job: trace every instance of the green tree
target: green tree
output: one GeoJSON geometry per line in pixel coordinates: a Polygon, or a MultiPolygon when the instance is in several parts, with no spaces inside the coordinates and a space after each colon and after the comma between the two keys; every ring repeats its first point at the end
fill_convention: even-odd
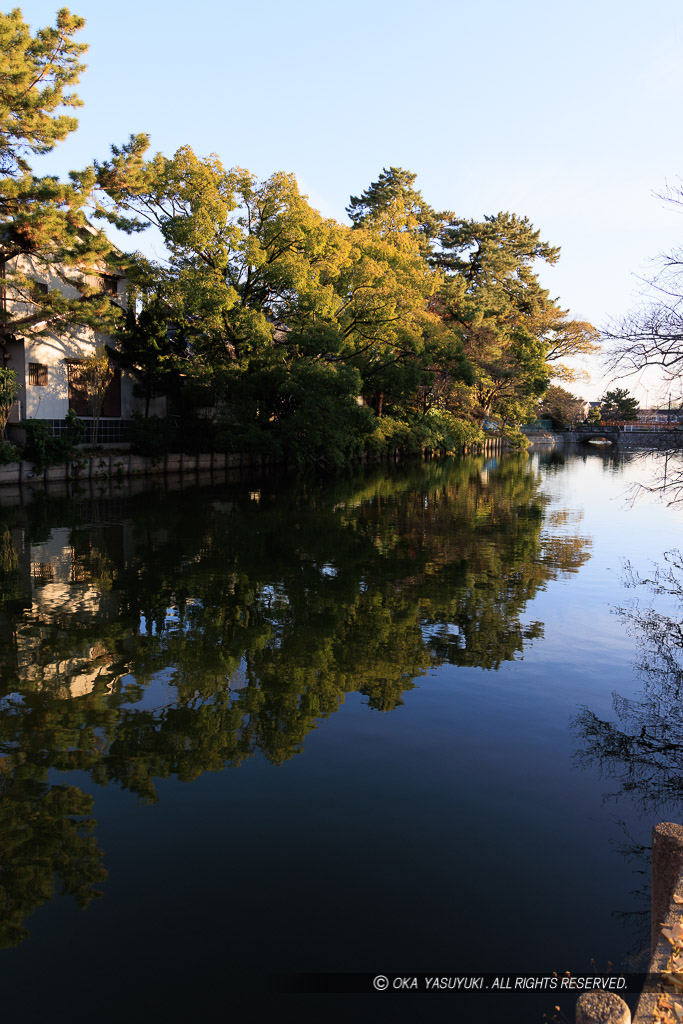
{"type": "Polygon", "coordinates": [[[18,392],[18,387],[15,370],[0,367],[0,439],[3,437],[11,411],[16,401],[18,392]]]}
{"type": "Polygon", "coordinates": [[[421,192],[414,188],[416,174],[397,167],[383,168],[377,181],[373,182],[359,197],[352,196],[346,211],[355,228],[372,227],[383,233],[412,232],[419,238],[421,250],[427,255],[431,253],[432,244],[438,235],[444,220],[449,214],[436,212],[423,198],[421,192]]]}
{"type": "Polygon", "coordinates": [[[114,371],[105,347],[100,347],[91,355],[82,360],[78,367],[78,380],[86,395],[92,420],[91,439],[92,444],[96,444],[99,424],[101,418],[106,392],[113,379],[114,371]]]}
{"type": "Polygon", "coordinates": [[[155,296],[136,309],[135,293],[129,295],[128,307],[123,325],[117,333],[117,349],[108,349],[109,356],[122,368],[129,371],[135,377],[134,394],[145,401],[145,420],[148,416],[152,399],[168,393],[174,375],[176,350],[171,339],[173,328],[168,319],[169,312],[165,304],[155,296]]]}
{"type": "Polygon", "coordinates": [[[288,339],[283,336],[289,317],[309,306],[307,319],[315,319],[320,274],[330,233],[326,224],[299,193],[292,175],[276,174],[263,183],[242,169],[225,170],[216,156],[200,160],[189,147],[183,147],[170,159],[159,154],[146,161],[147,137],[137,135],[125,147],[113,148],[112,160],[96,166],[103,199],[99,214],[118,226],[131,229],[154,225],[161,233],[169,257],[167,266],[139,259],[131,265],[131,275],[138,284],[162,296],[171,321],[183,331],[194,361],[237,366],[286,348],[288,339]]]}
{"type": "MultiPolygon", "coordinates": [[[[184,373],[210,380],[225,392],[233,406],[243,388],[246,398],[253,393],[256,373],[266,385],[254,410],[260,422],[251,424],[261,436],[265,422],[280,430],[280,417],[287,414],[280,385],[269,386],[283,373],[294,375],[297,364],[327,363],[331,369],[324,379],[344,402],[358,395],[347,390],[354,374],[346,373],[335,382],[333,371],[344,366],[360,375],[358,389],[381,412],[385,393],[403,401],[424,380],[429,359],[425,347],[428,326],[436,321],[428,307],[437,279],[421,252],[419,238],[412,231],[386,230],[374,222],[352,229],[324,219],[311,208],[291,175],[275,174],[262,183],[242,169],[225,170],[215,156],[201,160],[186,146],[169,159],[160,155],[145,160],[146,137],[134,137],[125,147],[114,148],[111,160],[96,167],[103,196],[100,214],[121,227],[153,223],[161,232],[170,257],[166,266],[137,259],[129,271],[139,285],[161,296],[169,318],[186,341],[184,373]]],[[[298,386],[290,388],[291,401],[298,386]]]]}
{"type": "Polygon", "coordinates": [[[636,420],[639,407],[638,400],[625,389],[621,388],[606,391],[601,400],[601,406],[602,418],[608,420],[622,420],[631,421],[636,420]]]}
{"type": "Polygon", "coordinates": [[[583,412],[584,404],[582,400],[558,385],[550,385],[539,408],[539,416],[549,416],[557,427],[563,427],[574,423],[583,418],[583,412]]]}
{"type": "Polygon", "coordinates": [[[343,337],[339,358],[358,369],[361,375],[363,394],[381,416],[387,399],[399,407],[414,396],[419,385],[426,380],[431,361],[429,338],[435,320],[428,307],[437,284],[437,277],[422,256],[417,238],[412,233],[386,232],[375,226],[345,231],[342,238],[346,256],[335,279],[336,294],[339,298],[335,319],[343,337]]]}
{"type": "Polygon", "coordinates": [[[496,414],[515,422],[533,417],[538,400],[546,392],[553,371],[550,362],[590,348],[595,331],[589,325],[567,320],[567,315],[541,286],[534,268],[538,259],[554,265],[559,258],[559,249],[541,241],[540,234],[527,219],[507,212],[476,220],[454,220],[442,230],[440,237],[441,249],[435,258],[446,277],[437,299],[440,315],[462,337],[465,353],[475,368],[475,381],[473,388],[474,410],[480,417],[496,414]]]}
{"type": "Polygon", "coordinates": [[[288,461],[338,467],[363,450],[364,442],[372,433],[374,417],[368,408],[358,403],[361,381],[359,372],[352,367],[328,362],[298,360],[288,370],[282,366],[252,371],[217,388],[226,401],[217,425],[218,433],[229,436],[229,447],[236,450],[256,451],[288,461]]]}
{"type": "Polygon", "coordinates": [[[72,40],[85,21],[70,14],[66,7],[59,11],[55,28],[43,28],[32,35],[18,8],[0,16],[0,275],[6,300],[0,309],[0,348],[5,349],[18,333],[23,336],[62,329],[67,323],[106,329],[114,323],[118,311],[103,293],[102,274],[114,251],[104,235],[93,230],[86,217],[95,181],[94,171],[74,172],[68,184],[52,176],[37,177],[32,173],[27,156],[47,153],[77,127],[76,118],[58,110],[76,107],[81,102],[76,94],[65,91],[77,82],[84,67],[79,60],[86,46],[72,40]]]}
{"type": "Polygon", "coordinates": [[[530,329],[530,320],[547,300],[547,294],[540,287],[530,265],[539,257],[555,263],[560,253],[539,240],[539,233],[526,221],[509,214],[500,214],[482,221],[455,221],[441,232],[442,251],[437,258],[446,278],[438,296],[439,310],[444,320],[462,337],[465,353],[474,367],[473,412],[479,419],[495,413],[506,418],[525,414],[518,406],[522,403],[532,409],[547,387],[548,377],[542,342],[530,329]]]}
{"type": "Polygon", "coordinates": [[[434,299],[442,276],[434,270],[432,256],[437,237],[443,226],[454,215],[444,212],[437,212],[429,206],[415,186],[416,175],[401,168],[389,167],[358,197],[352,196],[347,211],[356,232],[364,230],[382,243],[421,256],[422,272],[430,286],[419,297],[419,317],[414,318],[412,328],[404,335],[407,344],[390,352],[391,359],[386,366],[368,366],[364,372],[364,393],[380,417],[386,410],[419,435],[423,425],[421,419],[436,407],[450,413],[449,390],[464,379],[471,383],[471,367],[464,355],[461,338],[446,326],[434,310],[434,299]]]}
{"type": "Polygon", "coordinates": [[[76,94],[64,91],[77,82],[86,66],[79,61],[87,46],[73,41],[73,37],[85,24],[84,19],[71,15],[66,7],[57,12],[56,26],[39,29],[33,37],[20,9],[16,8],[8,13],[0,13],[0,175],[17,175],[29,171],[26,155],[47,153],[77,127],[77,119],[65,113],[56,113],[60,107],[78,107],[83,103],[76,94]]]}

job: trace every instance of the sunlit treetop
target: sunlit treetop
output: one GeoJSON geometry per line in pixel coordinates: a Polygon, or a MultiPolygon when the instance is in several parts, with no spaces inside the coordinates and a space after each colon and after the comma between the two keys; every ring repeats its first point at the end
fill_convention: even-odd
{"type": "Polygon", "coordinates": [[[377,181],[373,182],[359,197],[352,196],[346,211],[354,227],[373,227],[385,234],[413,231],[428,249],[429,244],[438,234],[443,222],[450,215],[436,212],[424,199],[414,185],[417,175],[401,168],[392,167],[383,169],[377,181]]]}
{"type": "Polygon", "coordinates": [[[62,329],[65,324],[87,326],[97,330],[112,330],[118,319],[118,307],[100,290],[100,275],[116,254],[103,232],[94,231],[87,218],[95,181],[94,171],[72,172],[68,183],[54,176],[33,174],[29,157],[47,153],[77,128],[77,119],[67,111],[82,104],[80,98],[68,89],[77,83],[85,65],[79,61],[87,46],[72,39],[86,22],[63,7],[57,14],[55,27],[40,28],[33,34],[18,8],[0,15],[0,264],[11,300],[0,311],[0,350],[19,336],[29,336],[62,329]],[[57,279],[65,286],[36,290],[36,281],[44,285],[57,279]]]}
{"type": "Polygon", "coordinates": [[[85,65],[80,63],[80,56],[87,49],[87,45],[74,42],[72,37],[85,25],[84,19],[71,14],[66,7],[58,12],[55,27],[40,28],[32,37],[30,27],[25,23],[20,9],[16,8],[9,13],[0,13],[0,173],[15,175],[28,170],[27,154],[45,154],[78,127],[76,118],[66,113],[55,113],[61,107],[76,107],[82,105],[80,97],[65,90],[77,83],[85,65]]]}

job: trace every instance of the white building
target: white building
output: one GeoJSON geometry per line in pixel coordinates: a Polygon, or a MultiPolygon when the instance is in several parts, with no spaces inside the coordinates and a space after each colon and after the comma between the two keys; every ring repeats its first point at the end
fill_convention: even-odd
{"type": "MultiPolygon", "coordinates": [[[[20,394],[10,417],[10,424],[16,424],[25,419],[38,419],[49,421],[54,432],[59,433],[68,411],[72,409],[81,417],[90,417],[87,399],[79,382],[79,363],[105,344],[115,349],[116,342],[109,336],[87,327],[56,321],[52,326],[48,321],[42,331],[23,337],[19,334],[7,345],[5,365],[16,371],[20,394]]],[[[82,297],[78,285],[83,283],[107,294],[112,302],[126,309],[126,279],[124,274],[110,271],[85,276],[73,271],[74,284],[69,283],[67,274],[48,270],[42,265],[34,268],[28,258],[23,257],[22,273],[34,279],[36,289],[46,292],[56,288],[70,299],[82,297]]],[[[114,376],[105,396],[101,422],[100,440],[120,441],[122,429],[134,411],[144,412],[144,402],[133,395],[134,377],[115,367],[114,376]]],[[[7,306],[13,314],[31,313],[30,301],[13,299],[10,286],[7,290],[7,306]]],[[[152,401],[149,414],[166,415],[165,398],[152,401]]]]}

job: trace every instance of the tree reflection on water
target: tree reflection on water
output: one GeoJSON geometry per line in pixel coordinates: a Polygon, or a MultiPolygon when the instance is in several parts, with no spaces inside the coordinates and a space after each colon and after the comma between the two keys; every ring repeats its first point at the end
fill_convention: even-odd
{"type": "Polygon", "coordinates": [[[329,482],[304,477],[284,484],[272,479],[168,495],[157,492],[118,502],[83,501],[6,510],[0,528],[0,632],[0,814],[4,841],[0,891],[0,946],[15,944],[25,935],[22,919],[61,887],[86,905],[105,875],[93,833],[90,797],[54,778],[56,772],[86,771],[96,783],[114,782],[146,801],[156,800],[155,778],[193,779],[260,754],[277,765],[301,751],[309,731],[339,708],[348,693],[361,692],[370,710],[393,711],[417,678],[441,663],[496,670],[543,633],[542,623],[521,621],[528,605],[549,581],[576,571],[589,557],[589,540],[546,518],[548,500],[527,460],[511,458],[498,462],[473,459],[378,473],[360,473],[329,482]]]}
{"type": "MultiPolygon", "coordinates": [[[[616,789],[604,797],[615,802],[625,799],[650,823],[671,819],[680,821],[683,813],[683,602],[683,556],[679,550],[665,552],[663,563],[654,567],[652,575],[644,578],[627,562],[625,567],[623,583],[640,596],[628,606],[615,609],[637,644],[636,670],[644,682],[643,690],[633,699],[614,692],[612,700],[616,721],[603,720],[588,708],[583,708],[573,721],[573,727],[583,743],[575,755],[578,763],[585,767],[597,766],[602,776],[616,783],[616,789]],[[641,606],[640,594],[648,603],[641,606]]],[[[636,837],[624,822],[619,821],[624,836],[621,851],[644,881],[632,893],[635,909],[618,912],[619,917],[640,919],[636,941],[641,942],[636,962],[642,970],[649,960],[650,932],[650,839],[636,837]]]]}
{"type": "Polygon", "coordinates": [[[612,700],[617,722],[603,721],[586,707],[577,718],[575,724],[584,742],[578,758],[583,762],[597,763],[605,776],[616,781],[619,787],[614,797],[626,795],[644,812],[660,816],[672,812],[680,816],[683,810],[683,660],[683,556],[678,550],[665,553],[663,564],[655,567],[652,577],[642,577],[627,563],[624,580],[627,586],[649,596],[650,602],[645,608],[637,604],[616,609],[638,644],[637,669],[644,681],[644,689],[637,698],[631,699],[615,694],[612,700]],[[656,599],[665,604],[665,609],[656,607],[656,599]]]}

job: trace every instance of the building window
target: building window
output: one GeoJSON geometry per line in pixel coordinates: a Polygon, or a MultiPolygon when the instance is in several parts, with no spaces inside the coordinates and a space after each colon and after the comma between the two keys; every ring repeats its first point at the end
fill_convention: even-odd
{"type": "Polygon", "coordinates": [[[102,275],[101,279],[102,283],[102,291],[106,294],[115,297],[118,295],[118,277],[111,275],[102,275]]]}
{"type": "MultiPolygon", "coordinates": [[[[92,417],[93,411],[88,391],[82,376],[81,364],[77,361],[67,361],[68,370],[69,407],[80,417],[92,417]]],[[[103,418],[121,418],[121,373],[120,368],[115,368],[112,379],[105,392],[101,413],[103,418]]]]}
{"type": "Polygon", "coordinates": [[[48,382],[48,369],[46,365],[38,363],[29,363],[29,385],[44,387],[46,387],[48,382]]]}

